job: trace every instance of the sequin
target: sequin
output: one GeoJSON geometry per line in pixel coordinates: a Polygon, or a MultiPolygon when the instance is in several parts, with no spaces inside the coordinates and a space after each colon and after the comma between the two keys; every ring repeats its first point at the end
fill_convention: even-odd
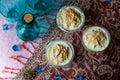
{"type": "Polygon", "coordinates": [[[8,24],[4,24],[3,27],[3,29],[4,31],[9,29],[9,25],[8,24]]]}
{"type": "Polygon", "coordinates": [[[41,65],[38,65],[37,69],[35,70],[39,73],[41,73],[44,69],[45,68],[41,65]]]}
{"type": "Polygon", "coordinates": [[[55,75],[54,78],[54,80],[61,80],[61,76],[59,75],[55,75]]]}
{"type": "Polygon", "coordinates": [[[20,50],[20,46],[18,45],[13,45],[12,49],[15,51],[19,51],[20,50]]]}
{"type": "Polygon", "coordinates": [[[114,0],[105,0],[108,2],[112,2],[114,0]]]}
{"type": "Polygon", "coordinates": [[[76,76],[74,80],[83,80],[82,76],[76,76]]]}
{"type": "Polygon", "coordinates": [[[80,62],[81,61],[80,57],[77,57],[77,62],[80,62]]]}

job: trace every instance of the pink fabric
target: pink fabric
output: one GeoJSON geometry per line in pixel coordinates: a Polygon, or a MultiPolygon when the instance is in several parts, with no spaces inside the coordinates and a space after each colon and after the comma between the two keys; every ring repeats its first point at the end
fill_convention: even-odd
{"type": "MultiPolygon", "coordinates": [[[[30,58],[35,50],[33,47],[34,45],[35,49],[38,45],[38,42],[34,43],[36,41],[30,42],[24,42],[18,38],[16,34],[15,27],[16,27],[16,23],[10,23],[5,20],[4,19],[0,14],[0,80],[2,80],[2,78],[11,78],[15,77],[18,72],[20,71],[19,69],[22,69],[22,67],[23,69],[25,62],[26,64],[27,58],[30,58]],[[16,53],[13,49],[12,51],[12,46],[16,44],[19,45],[21,45],[21,48],[22,46],[21,50],[20,51],[16,51],[16,53]],[[2,25],[5,25],[3,24],[8,24],[12,27],[9,30],[5,31],[2,30],[2,25]],[[20,62],[15,60],[12,58],[9,57],[17,57],[18,60],[22,61],[24,64],[20,63],[20,62]],[[11,68],[18,69],[18,70],[14,70],[8,69],[9,68],[11,68]],[[25,46],[25,48],[22,47],[23,46],[23,42],[25,46]],[[25,49],[29,49],[31,51],[29,51],[25,49]],[[11,72],[15,72],[13,73],[11,75],[11,72]],[[6,67],[9,67],[7,69],[6,68],[6,67]],[[32,43],[33,45],[33,46],[31,45],[32,43]],[[20,56],[18,57],[16,56],[20,56]],[[22,58],[23,57],[25,58],[22,58]]],[[[41,41],[39,40],[41,39],[37,40],[37,41],[41,41]]]]}

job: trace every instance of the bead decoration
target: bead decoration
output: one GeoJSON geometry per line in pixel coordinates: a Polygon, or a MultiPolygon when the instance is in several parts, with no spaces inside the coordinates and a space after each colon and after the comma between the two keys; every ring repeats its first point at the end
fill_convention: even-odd
{"type": "Polygon", "coordinates": [[[108,2],[112,2],[112,0],[105,0],[108,2]]]}
{"type": "Polygon", "coordinates": [[[9,25],[8,24],[4,24],[3,27],[3,29],[4,31],[9,29],[9,25]]]}
{"type": "Polygon", "coordinates": [[[37,69],[35,70],[39,73],[41,73],[44,69],[45,68],[41,65],[38,65],[37,69]]]}
{"type": "Polygon", "coordinates": [[[55,75],[54,78],[54,80],[61,80],[61,76],[59,75],[55,75]]]}
{"type": "Polygon", "coordinates": [[[83,80],[83,77],[81,76],[76,76],[74,80],[83,80]]]}
{"type": "Polygon", "coordinates": [[[81,61],[80,57],[77,57],[77,62],[80,62],[81,61]]]}
{"type": "Polygon", "coordinates": [[[20,46],[18,45],[13,45],[12,49],[15,51],[19,51],[20,50],[20,46]]]}

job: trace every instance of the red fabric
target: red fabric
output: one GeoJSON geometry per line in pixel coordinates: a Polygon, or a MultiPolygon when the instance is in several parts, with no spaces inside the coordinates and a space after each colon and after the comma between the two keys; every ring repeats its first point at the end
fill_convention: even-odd
{"type": "MultiPolygon", "coordinates": [[[[83,26],[82,30],[74,33],[66,33],[61,31],[57,29],[58,30],[53,33],[55,34],[51,36],[49,40],[53,40],[57,38],[58,39],[62,39],[70,41],[74,45],[75,51],[75,57],[73,62],[70,66],[63,68],[54,68],[50,66],[47,66],[45,72],[44,70],[42,74],[39,75],[42,75],[36,78],[37,79],[47,80],[47,78],[50,80],[52,80],[54,75],[56,74],[60,74],[61,75],[63,79],[69,80],[74,79],[75,76],[79,75],[83,76],[83,79],[86,80],[120,80],[120,10],[119,5],[120,7],[120,1],[118,0],[113,0],[112,2],[108,2],[104,0],[83,0],[82,5],[76,4],[75,5],[79,7],[81,7],[85,14],[86,20],[85,26],[83,26]],[[82,31],[86,28],[95,25],[99,25],[105,27],[110,32],[111,36],[111,41],[109,47],[103,52],[96,54],[94,54],[91,52],[86,51],[83,47],[81,39],[82,39],[82,31]],[[77,57],[81,57],[81,61],[79,62],[77,61],[77,57]]],[[[45,52],[41,53],[42,54],[45,52]]]]}

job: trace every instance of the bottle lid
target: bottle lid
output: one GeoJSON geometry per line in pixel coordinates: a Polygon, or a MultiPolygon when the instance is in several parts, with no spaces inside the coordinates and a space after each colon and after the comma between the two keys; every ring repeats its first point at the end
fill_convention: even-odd
{"type": "Polygon", "coordinates": [[[25,14],[23,18],[26,23],[31,23],[32,22],[34,18],[32,14],[30,13],[26,13],[28,14],[25,14]]]}

